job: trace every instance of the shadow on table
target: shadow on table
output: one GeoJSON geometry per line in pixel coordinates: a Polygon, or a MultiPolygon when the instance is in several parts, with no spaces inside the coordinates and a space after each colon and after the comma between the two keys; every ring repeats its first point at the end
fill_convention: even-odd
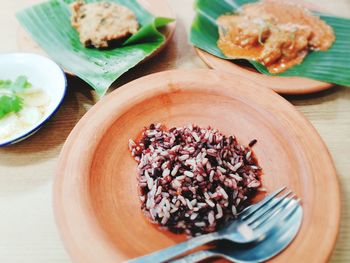
{"type": "Polygon", "coordinates": [[[23,141],[0,149],[0,165],[11,166],[21,166],[38,162],[58,156],[58,153],[69,134],[79,120],[87,111],[91,106],[93,100],[89,86],[84,82],[78,78],[67,75],[68,82],[67,93],[60,108],[52,118],[35,134],[23,141]]]}
{"type": "Polygon", "coordinates": [[[345,99],[350,100],[350,87],[334,86],[335,87],[318,92],[309,94],[301,95],[284,95],[283,97],[291,102],[295,105],[297,106],[308,105],[315,105],[320,104],[327,101],[333,101],[338,99],[341,98],[345,99]]]}

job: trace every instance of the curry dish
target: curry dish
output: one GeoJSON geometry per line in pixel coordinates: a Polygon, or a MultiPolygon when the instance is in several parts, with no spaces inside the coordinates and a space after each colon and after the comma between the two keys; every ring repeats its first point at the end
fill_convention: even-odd
{"type": "Polygon", "coordinates": [[[293,3],[281,0],[264,0],[259,2],[242,6],[238,13],[220,16],[217,20],[219,31],[219,35],[218,46],[225,55],[230,58],[240,58],[254,60],[258,61],[268,68],[270,73],[280,73],[297,64],[301,63],[308,53],[309,50],[324,51],[330,48],[335,40],[335,35],[332,28],[322,20],[304,8],[293,3]]]}

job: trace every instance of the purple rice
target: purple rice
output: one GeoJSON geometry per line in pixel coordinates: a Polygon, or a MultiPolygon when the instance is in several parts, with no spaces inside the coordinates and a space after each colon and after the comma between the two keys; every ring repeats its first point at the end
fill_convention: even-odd
{"type": "Polygon", "coordinates": [[[234,136],[226,137],[217,130],[209,127],[206,129],[190,124],[183,127],[175,127],[167,130],[159,124],[151,124],[149,128],[145,128],[138,144],[129,139],[129,148],[133,156],[138,163],[138,183],[141,205],[141,209],[150,220],[176,233],[185,232],[189,235],[194,236],[215,231],[228,221],[233,219],[237,213],[249,205],[251,200],[255,195],[261,186],[261,170],[251,148],[257,141],[253,140],[249,143],[249,147],[245,147],[239,144],[234,136]]]}

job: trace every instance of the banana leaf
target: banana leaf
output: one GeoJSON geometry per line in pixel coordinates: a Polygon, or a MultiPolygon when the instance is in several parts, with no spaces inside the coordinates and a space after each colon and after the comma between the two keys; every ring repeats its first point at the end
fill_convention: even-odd
{"type": "MultiPolygon", "coordinates": [[[[260,72],[267,75],[290,76],[296,76],[305,77],[322,81],[346,86],[350,86],[350,20],[325,14],[316,13],[334,29],[336,37],[336,41],[329,50],[322,52],[310,52],[301,64],[295,66],[282,73],[276,74],[272,74],[261,64],[255,61],[248,61],[260,72]]],[[[193,45],[205,51],[223,59],[229,59],[220,50],[217,46],[217,41],[219,37],[216,20],[220,15],[235,12],[241,5],[249,3],[256,2],[251,0],[197,0],[195,5],[196,15],[191,28],[190,40],[193,45]]]]}
{"type": "MultiPolygon", "coordinates": [[[[140,27],[139,31],[126,40],[121,46],[113,49],[105,50],[84,47],[80,42],[78,32],[71,26],[70,19],[71,14],[69,4],[74,1],[68,0],[51,0],[51,1],[36,5],[17,13],[17,18],[21,24],[36,42],[45,50],[48,55],[67,71],[76,75],[91,85],[100,96],[104,95],[110,85],[119,77],[128,70],[136,65],[160,47],[165,41],[165,36],[158,31],[158,28],[164,26],[173,21],[173,19],[159,17],[155,17],[138,4],[136,0],[108,0],[128,7],[133,11],[137,17],[140,27]]],[[[86,3],[97,2],[93,0],[87,0],[86,3]]]]}

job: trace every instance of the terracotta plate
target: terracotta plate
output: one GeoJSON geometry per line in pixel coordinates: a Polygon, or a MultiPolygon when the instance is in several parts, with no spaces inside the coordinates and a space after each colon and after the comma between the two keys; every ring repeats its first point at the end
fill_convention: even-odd
{"type": "MultiPolygon", "coordinates": [[[[311,79],[298,77],[282,77],[270,76],[264,75],[253,69],[249,68],[243,67],[228,60],[225,60],[212,55],[196,47],[195,49],[200,58],[211,68],[241,76],[245,78],[249,79],[261,85],[271,89],[278,93],[283,94],[292,94],[290,95],[307,94],[325,90],[335,85],[323,82],[311,79]]],[[[303,0],[293,0],[311,10],[316,10],[321,11],[326,13],[328,11],[323,8],[307,2],[303,0]]]]}
{"type": "Polygon", "coordinates": [[[250,68],[243,67],[228,60],[221,59],[202,50],[197,48],[194,48],[199,56],[209,67],[220,71],[229,73],[241,76],[255,82],[261,86],[263,86],[273,90],[278,93],[283,94],[305,94],[312,93],[324,90],[334,86],[333,84],[322,82],[315,80],[306,78],[294,77],[282,77],[270,76],[262,74],[250,68]]]}
{"type": "Polygon", "coordinates": [[[60,232],[66,247],[74,262],[90,263],[94,262],[115,263],[163,248],[185,240],[185,236],[171,234],[148,223],[141,212],[136,185],[136,164],[128,150],[128,139],[137,137],[143,127],[153,122],[162,122],[168,127],[190,123],[195,123],[204,126],[211,125],[226,134],[235,134],[241,143],[246,144],[255,137],[258,141],[255,152],[263,169],[263,183],[269,192],[284,185],[295,191],[303,200],[304,216],[302,227],[297,237],[285,251],[273,259],[274,262],[286,262],[292,258],[294,262],[324,262],[329,258],[336,240],[340,217],[340,197],[337,178],[329,152],[314,128],[291,104],[269,89],[262,89],[260,85],[240,76],[211,70],[175,70],[150,75],[131,82],[113,92],[99,101],[80,121],[70,135],[61,153],[54,185],[54,210],[60,232]]]}
{"type": "MultiPolygon", "coordinates": [[[[139,3],[147,10],[154,15],[159,16],[171,18],[175,18],[175,15],[167,2],[162,0],[138,0],[139,3]]],[[[35,53],[47,56],[45,52],[30,36],[20,25],[17,32],[17,41],[18,49],[24,52],[35,53]]],[[[166,40],[163,45],[144,60],[139,63],[141,63],[151,58],[160,52],[166,46],[173,35],[176,27],[176,22],[172,22],[172,23],[166,26],[162,31],[162,32],[166,38],[166,40]]],[[[37,2],[33,0],[33,5],[37,2]]]]}

